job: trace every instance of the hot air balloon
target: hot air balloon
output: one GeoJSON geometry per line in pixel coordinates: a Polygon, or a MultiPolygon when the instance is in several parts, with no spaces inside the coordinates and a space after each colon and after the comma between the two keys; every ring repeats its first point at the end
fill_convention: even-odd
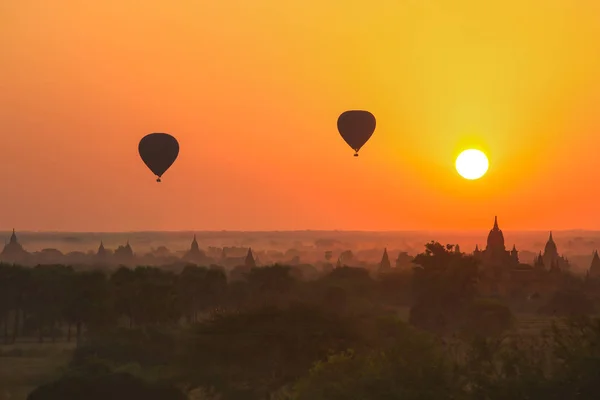
{"type": "Polygon", "coordinates": [[[179,145],[176,139],[172,136],[166,133],[151,133],[142,138],[139,143],[138,148],[139,154],[146,166],[157,176],[157,182],[161,182],[161,177],[171,166],[178,157],[179,149],[179,145]]]}
{"type": "Polygon", "coordinates": [[[371,137],[376,127],[376,120],[373,114],[367,111],[359,110],[350,110],[342,113],[339,117],[337,123],[338,130],[340,134],[345,141],[355,152],[354,156],[358,158],[358,152],[371,137]]]}

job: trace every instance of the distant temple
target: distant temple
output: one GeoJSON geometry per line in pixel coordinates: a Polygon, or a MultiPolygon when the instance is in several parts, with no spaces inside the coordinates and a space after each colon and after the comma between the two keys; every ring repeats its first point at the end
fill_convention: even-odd
{"type": "Polygon", "coordinates": [[[29,254],[22,246],[18,241],[14,228],[9,241],[4,247],[0,255],[0,259],[11,262],[20,261],[28,256],[29,254]]]}
{"type": "Polygon", "coordinates": [[[525,297],[554,290],[561,278],[561,271],[568,269],[569,265],[566,259],[558,254],[557,247],[553,240],[551,232],[543,254],[535,258],[533,266],[519,262],[518,252],[514,244],[510,251],[506,250],[504,236],[499,227],[497,217],[495,217],[494,224],[489,233],[485,250],[480,250],[477,245],[473,254],[480,262],[479,288],[482,293],[495,296],[525,297]]]}
{"type": "Polygon", "coordinates": [[[474,254],[474,255],[480,259],[484,265],[494,270],[494,273],[499,274],[503,272],[497,268],[505,269],[509,265],[515,266],[519,264],[518,253],[514,244],[511,251],[506,250],[503,233],[499,228],[497,217],[495,217],[494,224],[488,235],[486,248],[482,251],[480,251],[477,245],[474,254]]]}
{"type": "Polygon", "coordinates": [[[545,246],[544,252],[542,256],[543,257],[544,265],[548,267],[552,271],[562,271],[569,270],[570,266],[568,260],[564,257],[560,256],[558,253],[557,247],[553,239],[552,232],[550,232],[548,241],[545,246]]]}
{"type": "Polygon", "coordinates": [[[129,243],[129,241],[128,240],[125,246],[120,246],[115,250],[114,255],[115,258],[118,263],[122,263],[126,264],[131,263],[134,259],[134,254],[132,249],[129,243]]]}
{"type": "Polygon", "coordinates": [[[189,262],[200,265],[210,263],[206,255],[199,247],[197,240],[196,235],[194,235],[193,240],[191,244],[190,250],[183,256],[183,260],[189,262]]]}
{"type": "Polygon", "coordinates": [[[600,258],[597,250],[594,252],[590,267],[587,273],[587,277],[592,279],[596,279],[600,278],[600,258]]]}
{"type": "Polygon", "coordinates": [[[254,258],[252,252],[251,248],[249,248],[245,260],[244,266],[247,268],[252,268],[256,267],[256,263],[254,258]]]}
{"type": "Polygon", "coordinates": [[[410,269],[414,266],[413,262],[412,262],[414,258],[407,253],[409,252],[400,252],[395,262],[395,263],[396,268],[403,269],[410,269]]]}
{"type": "Polygon", "coordinates": [[[391,265],[387,251],[387,248],[385,248],[384,251],[382,258],[379,265],[379,271],[382,272],[388,271],[391,269],[391,265]]]}
{"type": "Polygon", "coordinates": [[[246,262],[248,254],[242,256],[239,252],[243,249],[235,248],[227,248],[223,247],[220,258],[218,262],[219,265],[225,268],[231,268],[242,267],[246,266],[246,262]],[[235,255],[230,255],[233,253],[235,255]]]}
{"type": "Polygon", "coordinates": [[[480,277],[480,285],[482,291],[494,295],[498,295],[502,292],[504,292],[502,282],[507,282],[510,278],[510,272],[519,265],[518,254],[515,247],[513,245],[513,251],[507,251],[505,245],[505,241],[503,233],[499,227],[497,217],[495,217],[494,224],[488,235],[486,248],[482,252],[477,245],[473,255],[481,262],[480,277]]]}
{"type": "Polygon", "coordinates": [[[101,241],[98,249],[96,254],[96,258],[100,261],[102,261],[106,260],[108,254],[104,246],[102,241],[101,241]]]}
{"type": "Polygon", "coordinates": [[[540,251],[538,256],[534,258],[534,269],[538,271],[546,271],[546,268],[543,257],[542,252],[540,251]]]}

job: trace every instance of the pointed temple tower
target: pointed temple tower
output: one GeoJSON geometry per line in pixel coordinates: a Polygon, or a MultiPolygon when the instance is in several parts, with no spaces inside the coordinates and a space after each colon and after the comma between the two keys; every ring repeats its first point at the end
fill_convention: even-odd
{"type": "Polygon", "coordinates": [[[387,248],[385,248],[384,251],[382,258],[379,265],[379,271],[381,272],[388,271],[391,269],[391,265],[387,251],[387,248]]]}
{"type": "Polygon", "coordinates": [[[596,279],[600,278],[600,259],[597,249],[594,253],[590,267],[588,273],[589,278],[596,279]]]}
{"type": "Polygon", "coordinates": [[[132,248],[130,244],[128,239],[125,246],[118,246],[114,253],[115,260],[120,263],[129,264],[127,263],[132,263],[134,260],[134,256],[132,248]]]}
{"type": "Polygon", "coordinates": [[[541,251],[540,251],[538,256],[535,258],[534,265],[534,269],[538,270],[539,271],[544,271],[546,270],[545,265],[541,251]]]}
{"type": "Polygon", "coordinates": [[[206,263],[207,259],[206,255],[199,247],[197,240],[196,235],[194,235],[189,251],[184,255],[183,259],[188,262],[199,264],[206,263]]]}
{"type": "Polygon", "coordinates": [[[519,263],[518,252],[515,245],[513,243],[513,247],[510,254],[511,254],[511,256],[516,263],[519,263]]]}
{"type": "Polygon", "coordinates": [[[256,263],[254,258],[253,255],[251,248],[249,248],[245,260],[245,267],[249,268],[253,268],[256,267],[256,263]]]}
{"type": "Polygon", "coordinates": [[[29,254],[24,250],[22,246],[18,241],[15,231],[13,228],[12,234],[9,241],[4,247],[0,255],[0,259],[7,261],[20,261],[29,254]]]}
{"type": "Polygon", "coordinates": [[[108,254],[103,244],[103,242],[102,240],[97,251],[96,255],[96,259],[100,261],[102,261],[106,260],[108,254]]]}
{"type": "Polygon", "coordinates": [[[477,245],[474,254],[474,255],[481,259],[483,266],[492,267],[496,269],[495,275],[497,275],[508,268],[514,267],[519,264],[518,257],[518,251],[514,245],[512,251],[507,251],[506,249],[504,236],[502,231],[499,227],[497,215],[494,220],[494,224],[488,235],[487,242],[485,250],[480,251],[477,245]]]}
{"type": "Polygon", "coordinates": [[[567,270],[570,268],[568,260],[566,258],[559,255],[555,241],[554,241],[552,232],[550,232],[549,237],[544,249],[543,255],[544,265],[550,267],[551,271],[553,268],[561,270],[567,270]]]}

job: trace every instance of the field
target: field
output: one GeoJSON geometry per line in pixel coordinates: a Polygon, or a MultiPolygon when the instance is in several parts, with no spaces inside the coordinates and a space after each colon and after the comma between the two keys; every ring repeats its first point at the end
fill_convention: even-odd
{"type": "MultiPolygon", "coordinates": [[[[74,343],[59,342],[55,343],[46,343],[26,342],[22,341],[12,345],[0,345],[0,400],[25,400],[28,394],[38,386],[54,379],[61,374],[61,369],[67,365],[75,345],[74,343]]],[[[528,335],[536,335],[549,328],[552,320],[548,318],[529,314],[517,314],[515,330],[517,334],[528,335]]],[[[402,308],[397,311],[403,319],[408,320],[408,308],[402,308]]]]}
{"type": "Polygon", "coordinates": [[[560,325],[560,320],[548,317],[541,316],[529,314],[516,314],[516,325],[515,327],[518,334],[525,335],[538,335],[546,330],[550,329],[553,320],[560,325]]]}
{"type": "MultiPolygon", "coordinates": [[[[531,335],[537,335],[550,328],[553,321],[560,323],[560,319],[542,316],[531,313],[515,313],[515,323],[514,330],[516,334],[531,335]]],[[[410,307],[398,307],[395,309],[397,314],[403,321],[409,321],[410,307]]]]}
{"type": "Polygon", "coordinates": [[[74,343],[38,343],[18,342],[13,345],[0,345],[0,400],[25,400],[28,394],[39,385],[55,379],[61,372],[61,368],[67,365],[74,347],[74,343]]]}

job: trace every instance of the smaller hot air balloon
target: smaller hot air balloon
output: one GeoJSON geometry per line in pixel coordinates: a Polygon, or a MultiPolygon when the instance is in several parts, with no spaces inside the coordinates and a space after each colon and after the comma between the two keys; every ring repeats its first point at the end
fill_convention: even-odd
{"type": "Polygon", "coordinates": [[[338,130],[340,134],[345,141],[355,152],[354,156],[358,158],[358,152],[370,138],[374,132],[376,125],[376,120],[373,114],[368,111],[358,110],[350,110],[342,113],[339,117],[337,123],[338,130]]]}
{"type": "Polygon", "coordinates": [[[157,182],[161,182],[161,177],[171,166],[178,157],[179,149],[179,145],[176,139],[172,136],[166,133],[151,133],[142,138],[139,143],[138,148],[139,154],[146,166],[157,176],[157,182]]]}

